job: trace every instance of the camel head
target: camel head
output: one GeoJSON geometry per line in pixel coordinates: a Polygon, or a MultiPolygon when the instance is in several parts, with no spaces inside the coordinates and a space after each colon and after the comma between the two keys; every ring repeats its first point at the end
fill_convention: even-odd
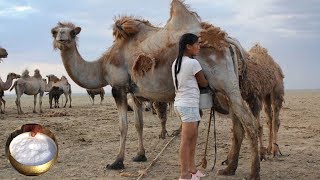
{"type": "Polygon", "coordinates": [[[14,73],[10,73],[7,75],[7,79],[11,78],[12,79],[17,79],[21,77],[19,74],[14,73]]]}
{"type": "Polygon", "coordinates": [[[59,22],[56,27],[52,28],[51,32],[54,39],[53,44],[54,49],[58,48],[61,50],[66,50],[68,49],[76,46],[77,36],[80,33],[81,29],[80,27],[76,27],[74,24],[70,23],[59,22]]]}
{"type": "Polygon", "coordinates": [[[2,57],[3,58],[7,58],[8,54],[6,50],[6,49],[0,47],[0,61],[2,57]]]}
{"type": "Polygon", "coordinates": [[[48,82],[52,82],[50,81],[55,82],[56,82],[60,80],[58,77],[52,74],[45,76],[48,78],[48,82]]]}

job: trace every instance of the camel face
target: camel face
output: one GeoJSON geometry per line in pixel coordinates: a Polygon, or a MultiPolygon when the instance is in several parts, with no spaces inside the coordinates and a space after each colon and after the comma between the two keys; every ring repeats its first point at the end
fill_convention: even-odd
{"type": "Polygon", "coordinates": [[[54,43],[54,48],[58,48],[61,50],[65,50],[70,48],[76,45],[76,39],[77,39],[76,35],[80,33],[81,29],[80,27],[75,27],[73,24],[69,23],[58,23],[58,26],[57,26],[51,30],[52,35],[54,39],[53,45],[54,43]]]}
{"type": "Polygon", "coordinates": [[[0,49],[0,59],[3,58],[7,58],[8,54],[6,50],[7,49],[1,48],[0,49]]]}
{"type": "Polygon", "coordinates": [[[9,72],[8,77],[11,77],[13,79],[17,79],[21,77],[19,74],[11,73],[10,74],[9,72]]]}

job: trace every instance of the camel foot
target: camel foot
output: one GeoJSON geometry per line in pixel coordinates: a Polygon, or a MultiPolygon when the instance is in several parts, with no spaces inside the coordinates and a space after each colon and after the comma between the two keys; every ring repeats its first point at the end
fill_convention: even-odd
{"type": "Polygon", "coordinates": [[[109,163],[106,167],[106,169],[114,170],[117,170],[124,169],[124,166],[123,161],[118,160],[117,159],[114,163],[110,164],[109,163]]]}
{"type": "Polygon", "coordinates": [[[275,142],[273,148],[272,146],[272,151],[273,157],[280,155],[283,156],[283,155],[280,150],[279,145],[276,143],[275,142]]]}
{"type": "Polygon", "coordinates": [[[146,162],[147,161],[147,157],[144,155],[138,155],[132,159],[134,162],[146,162]]]}
{"type": "Polygon", "coordinates": [[[40,113],[43,113],[42,109],[41,111],[40,109],[40,113]]]}
{"type": "Polygon", "coordinates": [[[256,174],[251,174],[250,177],[249,177],[246,179],[253,180],[260,180],[260,176],[259,173],[254,173],[256,174]]]}
{"type": "Polygon", "coordinates": [[[33,112],[33,113],[37,113],[34,109],[33,112]]]}
{"type": "Polygon", "coordinates": [[[50,107],[50,109],[53,109],[53,107],[50,107]]]}
{"type": "Polygon", "coordinates": [[[267,161],[267,157],[266,156],[268,153],[268,149],[264,147],[260,147],[260,161],[264,161],[263,160],[267,161]]]}
{"type": "Polygon", "coordinates": [[[160,139],[165,139],[167,134],[169,136],[167,131],[165,130],[161,131],[161,132],[159,136],[160,139]]]}
{"type": "Polygon", "coordinates": [[[229,164],[229,160],[228,159],[224,160],[221,164],[222,165],[228,165],[229,164]]]}
{"type": "Polygon", "coordinates": [[[235,175],[235,170],[230,170],[227,166],[227,168],[219,170],[217,173],[218,175],[229,176],[235,175]]]}
{"type": "Polygon", "coordinates": [[[4,111],[1,111],[0,113],[3,114],[4,114],[4,111]]]}
{"type": "Polygon", "coordinates": [[[71,104],[69,107],[70,108],[72,108],[71,104]]]}

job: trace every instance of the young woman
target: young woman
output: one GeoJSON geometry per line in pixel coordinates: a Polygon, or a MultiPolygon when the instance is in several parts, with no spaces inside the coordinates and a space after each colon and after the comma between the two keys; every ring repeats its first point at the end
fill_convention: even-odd
{"type": "Polygon", "coordinates": [[[182,35],[179,42],[179,51],[177,59],[173,62],[172,67],[172,75],[176,91],[174,106],[176,111],[182,122],[182,126],[180,150],[180,156],[181,172],[180,179],[200,179],[200,177],[204,177],[204,174],[197,170],[195,164],[195,159],[194,161],[195,153],[196,143],[198,135],[198,124],[201,119],[199,111],[199,101],[200,95],[199,86],[204,87],[208,86],[208,82],[205,77],[199,62],[195,59],[193,57],[199,53],[200,47],[197,36],[190,33],[182,35]]]}

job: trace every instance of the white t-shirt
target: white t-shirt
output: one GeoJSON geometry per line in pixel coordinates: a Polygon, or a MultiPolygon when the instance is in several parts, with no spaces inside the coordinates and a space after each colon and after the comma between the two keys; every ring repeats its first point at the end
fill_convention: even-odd
{"type": "MultiPolygon", "coordinates": [[[[177,75],[178,83],[178,87],[176,90],[176,94],[175,99],[174,106],[191,107],[199,107],[199,103],[200,93],[197,81],[195,75],[197,73],[202,70],[200,64],[196,59],[192,59],[186,56],[183,56],[181,66],[180,72],[177,75]]],[[[175,60],[172,65],[172,75],[175,86],[175,68],[176,60],[175,60]]]]}

